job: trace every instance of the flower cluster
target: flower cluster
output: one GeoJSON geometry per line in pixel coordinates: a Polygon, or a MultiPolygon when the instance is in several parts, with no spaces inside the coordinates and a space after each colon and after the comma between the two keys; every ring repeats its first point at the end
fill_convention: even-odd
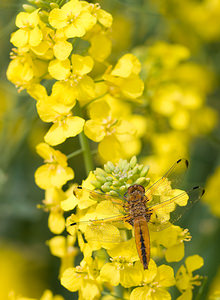
{"type": "MultiPolygon", "coordinates": [[[[83,254],[83,258],[78,266],[68,267],[61,275],[61,284],[71,291],[78,291],[80,296],[84,299],[94,299],[98,298],[106,291],[111,292],[114,286],[123,286],[122,295],[129,295],[130,299],[145,299],[147,294],[152,299],[171,299],[168,288],[175,285],[182,294],[183,299],[192,299],[192,293],[193,285],[199,284],[199,277],[193,277],[192,272],[196,269],[201,267],[203,263],[196,263],[203,260],[197,255],[187,259],[186,264],[187,268],[184,274],[181,270],[185,268],[183,265],[174,278],[174,270],[169,265],[160,265],[158,268],[155,260],[158,261],[165,258],[168,263],[180,261],[184,256],[184,241],[189,241],[191,238],[188,231],[173,225],[160,232],[150,232],[151,240],[151,259],[147,270],[144,270],[138,256],[134,238],[132,235],[132,226],[123,222],[123,195],[129,186],[135,184],[141,184],[147,187],[149,184],[149,179],[145,178],[148,172],[148,168],[138,164],[134,156],[129,162],[125,160],[121,160],[116,164],[109,162],[104,165],[104,169],[98,168],[83,182],[82,189],[76,188],[74,193],[77,199],[76,212],[66,219],[67,230],[74,239],[77,237],[80,249],[83,254]],[[181,276],[188,281],[186,288],[181,285],[181,276]],[[99,190],[107,192],[107,194],[94,191],[94,187],[99,190]],[[186,292],[189,298],[185,297],[186,292]]],[[[164,183],[167,188],[167,193],[171,193],[169,183],[164,183]]],[[[161,197],[161,201],[164,196],[155,191],[155,197],[161,197]]]]}
{"type": "MultiPolygon", "coordinates": [[[[175,275],[172,267],[164,263],[179,262],[185,255],[184,242],[191,240],[188,230],[172,225],[161,232],[151,232],[151,260],[146,271],[139,260],[131,225],[121,221],[124,214],[123,197],[129,186],[136,184],[148,187],[150,180],[148,176],[148,167],[138,163],[135,155],[141,152],[143,142],[145,146],[142,161],[149,162],[158,175],[176,158],[187,155],[190,140],[197,135],[209,133],[216,124],[217,117],[215,111],[205,105],[205,99],[212,86],[212,73],[208,81],[205,68],[189,61],[190,53],[187,47],[161,42],[157,42],[147,47],[135,48],[133,53],[127,53],[115,59],[112,55],[112,16],[97,4],[76,0],[51,2],[31,0],[32,5],[26,6],[26,11],[18,14],[16,20],[17,30],[10,36],[13,47],[6,77],[20,90],[25,90],[36,102],[36,109],[41,121],[52,124],[44,136],[44,141],[37,145],[36,150],[45,163],[37,169],[35,175],[36,184],[46,192],[41,207],[49,213],[48,224],[50,231],[56,235],[47,242],[52,254],[60,258],[61,262],[60,274],[61,284],[72,292],[78,291],[80,299],[90,300],[99,298],[106,293],[116,297],[135,299],[172,299],[168,288],[175,285],[181,294],[180,299],[192,299],[192,286],[200,284],[200,278],[191,273],[203,265],[203,259],[197,255],[187,258],[185,263],[175,275]],[[82,184],[83,189],[78,189],[76,184],[69,183],[75,175],[68,159],[82,153],[89,176],[82,184]],[[67,140],[78,136],[81,148],[67,155],[55,148],[67,140]],[[94,147],[98,142],[96,162],[107,162],[103,169],[99,168],[89,173],[93,168],[92,152],[90,148],[94,147]],[[80,250],[83,255],[81,262],[75,266],[75,259],[80,250]],[[68,237],[61,235],[66,227],[69,233],[68,237]],[[65,212],[73,212],[67,219],[65,212]],[[111,223],[105,221],[116,217],[111,223]],[[200,118],[203,114],[202,127],[200,118]],[[163,264],[158,266],[163,259],[163,264]]],[[[163,191],[157,190],[154,200],[161,203],[178,192],[171,188],[170,182],[166,181],[163,191]]],[[[177,202],[165,213],[155,216],[155,220],[159,221],[163,218],[169,220],[171,212],[176,208],[177,202]]],[[[46,291],[41,299],[63,299],[46,291]]],[[[187,196],[183,205],[187,205],[187,196]]]]}
{"type": "Polygon", "coordinates": [[[76,136],[84,131],[88,138],[99,143],[98,151],[103,160],[111,159],[116,161],[121,157],[128,157],[141,151],[139,139],[141,135],[136,134],[137,128],[132,121],[131,110],[131,105],[125,104],[128,108],[122,116],[118,112],[125,100],[134,101],[143,94],[144,85],[139,75],[141,68],[140,61],[132,54],[124,54],[113,67],[107,60],[111,52],[112,43],[109,36],[109,32],[112,24],[112,16],[100,8],[99,4],[92,4],[85,1],[72,0],[59,7],[55,2],[49,9],[42,7],[19,13],[16,19],[16,25],[19,29],[11,35],[11,42],[15,47],[11,56],[12,60],[9,65],[7,72],[8,79],[16,85],[19,90],[25,89],[36,101],[37,112],[43,122],[53,123],[44,137],[45,142],[52,146],[60,145],[68,138],[76,136]],[[133,143],[133,148],[129,150],[125,149],[128,143],[133,143]],[[85,121],[87,110],[92,120],[85,121]],[[108,150],[110,146],[115,154],[111,155],[108,150]],[[46,88],[44,82],[48,82],[46,88]],[[83,111],[79,114],[79,109],[83,111]]]}
{"type": "Polygon", "coordinates": [[[145,136],[152,151],[152,155],[148,156],[145,162],[150,164],[158,174],[164,169],[168,167],[169,161],[188,156],[189,142],[196,136],[207,134],[217,125],[218,115],[214,109],[206,105],[206,99],[214,84],[214,74],[209,70],[203,66],[190,61],[190,50],[186,47],[180,44],[169,44],[165,42],[159,41],[148,47],[144,46],[134,49],[134,53],[140,60],[142,64],[142,70],[145,87],[143,98],[143,103],[146,107],[146,118],[148,122],[148,130],[145,136]],[[152,114],[155,116],[153,119],[152,114]]]}

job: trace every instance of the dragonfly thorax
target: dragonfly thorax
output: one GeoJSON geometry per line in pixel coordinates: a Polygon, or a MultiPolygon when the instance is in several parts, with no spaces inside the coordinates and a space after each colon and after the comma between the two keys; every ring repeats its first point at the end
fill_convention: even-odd
{"type": "Polygon", "coordinates": [[[130,218],[129,217],[129,222],[132,226],[135,220],[136,219],[142,217],[146,217],[147,210],[146,206],[147,198],[145,195],[145,190],[143,186],[139,185],[135,184],[137,185],[130,186],[128,189],[127,195],[126,200],[127,198],[127,203],[126,207],[130,218]]]}

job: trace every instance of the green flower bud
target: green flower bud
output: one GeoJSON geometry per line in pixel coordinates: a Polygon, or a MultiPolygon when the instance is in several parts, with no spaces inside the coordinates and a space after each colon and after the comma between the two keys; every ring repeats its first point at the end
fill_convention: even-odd
{"type": "Polygon", "coordinates": [[[149,170],[149,166],[144,166],[140,174],[141,177],[145,177],[147,174],[149,170]]]}
{"type": "Polygon", "coordinates": [[[136,156],[133,156],[130,161],[130,167],[133,168],[134,168],[137,163],[137,159],[136,156]]]}
{"type": "Polygon", "coordinates": [[[106,178],[103,176],[98,175],[97,177],[96,175],[96,179],[102,183],[105,183],[106,182],[106,178]]]}
{"type": "Polygon", "coordinates": [[[24,10],[29,13],[31,13],[36,10],[36,7],[32,6],[33,5],[24,4],[22,5],[24,10]]]}
{"type": "Polygon", "coordinates": [[[104,170],[108,173],[110,173],[114,171],[115,167],[113,163],[109,161],[104,165],[104,170]]]}
{"type": "Polygon", "coordinates": [[[115,181],[112,182],[112,184],[115,188],[116,187],[121,185],[120,182],[115,180],[115,181]]]}
{"type": "Polygon", "coordinates": [[[95,175],[98,176],[106,176],[107,175],[105,171],[104,170],[100,168],[96,168],[96,170],[94,172],[95,175]]]}
{"type": "Polygon", "coordinates": [[[112,182],[113,181],[113,177],[109,176],[107,176],[106,179],[107,181],[112,182]]]}
{"type": "Polygon", "coordinates": [[[116,191],[112,190],[109,192],[109,195],[116,196],[118,196],[118,193],[116,191]]]}
{"type": "Polygon", "coordinates": [[[146,178],[144,177],[139,177],[135,182],[135,184],[141,185],[145,185],[146,181],[146,178]]]}
{"type": "Polygon", "coordinates": [[[101,183],[100,181],[96,180],[92,180],[91,183],[96,189],[100,189],[102,184],[101,183]]]}
{"type": "Polygon", "coordinates": [[[105,192],[109,192],[110,190],[110,186],[104,184],[104,185],[101,186],[101,190],[103,190],[105,192]]]}

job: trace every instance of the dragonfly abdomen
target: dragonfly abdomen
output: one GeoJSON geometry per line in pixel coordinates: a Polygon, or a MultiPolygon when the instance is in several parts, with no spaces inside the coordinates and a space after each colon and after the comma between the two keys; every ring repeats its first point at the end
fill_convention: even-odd
{"type": "Polygon", "coordinates": [[[140,217],[135,218],[133,225],[134,225],[134,232],[136,245],[139,257],[143,265],[144,269],[148,269],[148,266],[150,258],[150,239],[147,221],[145,217],[144,216],[140,216],[140,217]]]}

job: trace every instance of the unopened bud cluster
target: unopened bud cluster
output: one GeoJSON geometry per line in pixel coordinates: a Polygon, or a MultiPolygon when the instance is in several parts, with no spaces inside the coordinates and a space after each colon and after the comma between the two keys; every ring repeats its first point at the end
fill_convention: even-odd
{"type": "Polygon", "coordinates": [[[91,182],[97,188],[112,195],[119,195],[117,194],[123,195],[127,191],[128,187],[134,184],[139,184],[145,187],[149,184],[150,179],[145,177],[148,173],[149,167],[141,164],[137,164],[137,160],[135,156],[133,156],[130,161],[120,159],[118,163],[114,164],[109,161],[104,166],[104,170],[100,168],[96,168],[94,172],[96,179],[91,182]]]}

